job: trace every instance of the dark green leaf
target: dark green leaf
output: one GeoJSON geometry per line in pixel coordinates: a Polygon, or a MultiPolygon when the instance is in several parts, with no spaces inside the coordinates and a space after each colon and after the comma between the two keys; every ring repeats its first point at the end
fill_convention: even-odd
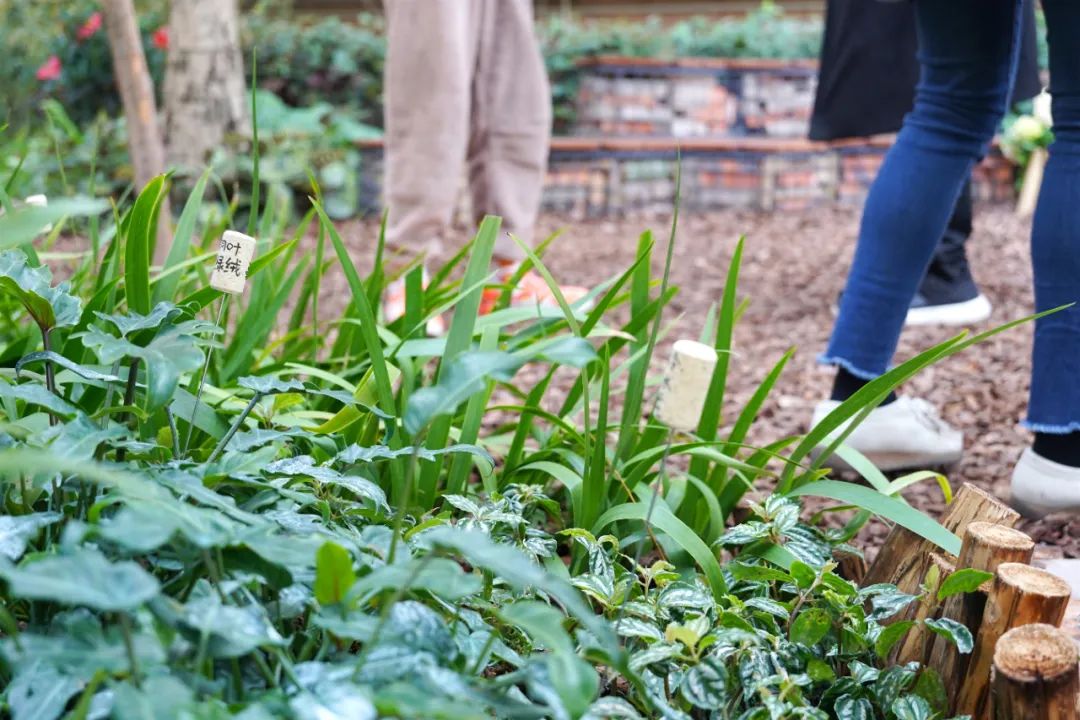
{"type": "Polygon", "coordinates": [[[799,560],[794,560],[791,564],[789,571],[799,589],[807,590],[815,583],[818,573],[811,567],[805,563],[799,560]]]}
{"type": "Polygon", "coordinates": [[[897,720],[928,720],[933,713],[932,709],[927,701],[917,695],[906,695],[899,698],[893,702],[891,709],[897,720]]]}
{"type": "Polygon", "coordinates": [[[924,621],[926,626],[933,632],[945,638],[954,644],[961,654],[969,654],[973,648],[973,638],[969,629],[961,623],[949,618],[930,618],[924,621]]]}
{"type": "Polygon", "coordinates": [[[694,707],[710,710],[715,710],[720,708],[728,702],[727,684],[728,680],[728,673],[721,660],[713,656],[708,656],[700,663],[694,666],[686,673],[680,686],[681,695],[694,707]]]}

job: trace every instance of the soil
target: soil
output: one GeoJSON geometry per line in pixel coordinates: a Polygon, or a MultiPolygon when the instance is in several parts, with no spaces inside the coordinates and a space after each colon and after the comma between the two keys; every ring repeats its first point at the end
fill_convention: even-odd
{"type": "MultiPolygon", "coordinates": [[[[814,356],[824,348],[833,322],[833,307],[850,263],[858,221],[858,209],[835,208],[769,214],[739,211],[683,216],[677,233],[672,281],[682,289],[669,308],[668,319],[677,319],[666,340],[698,336],[710,306],[718,300],[733,249],[740,233],[746,236],[739,292],[751,301],[735,332],[736,353],[731,363],[728,408],[740,408],[775,361],[791,346],[798,348],[754,428],[751,441],[766,442],[806,429],[814,405],[829,389],[832,373],[815,365],[814,356]]],[[[1032,437],[1020,424],[1026,409],[1033,327],[1025,325],[1000,335],[924,371],[901,391],[932,400],[946,420],[966,432],[965,459],[948,474],[953,488],[968,481],[1007,499],[1012,467],[1032,437]]],[[[655,230],[660,264],[670,225],[668,216],[582,222],[550,216],[541,219],[541,234],[562,231],[544,258],[561,283],[591,285],[627,267],[633,258],[638,235],[645,229],[655,230]]],[[[969,249],[975,276],[995,307],[992,319],[973,330],[983,330],[1033,312],[1028,241],[1031,221],[1017,218],[1009,207],[981,207],[969,249]]],[[[1020,525],[1038,542],[1037,557],[1080,557],[1080,516],[1060,516],[1020,525]]],[[[954,336],[960,330],[934,327],[905,329],[898,360],[954,336]]],[[[945,503],[935,483],[922,483],[904,492],[914,506],[937,514],[945,503]]],[[[370,222],[346,224],[342,234],[358,248],[369,247],[377,228],[370,222]]],[[[863,531],[859,542],[872,555],[888,528],[876,522],[863,531]]],[[[664,347],[657,356],[662,362],[668,353],[664,347]]]]}

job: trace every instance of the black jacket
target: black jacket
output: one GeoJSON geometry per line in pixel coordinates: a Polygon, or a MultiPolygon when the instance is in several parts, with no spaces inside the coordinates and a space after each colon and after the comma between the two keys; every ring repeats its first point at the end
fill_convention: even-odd
{"type": "MultiPolygon", "coordinates": [[[[911,109],[919,71],[916,55],[917,42],[913,7],[910,2],[876,2],[872,0],[828,0],[818,84],[809,135],[813,140],[829,140],[895,132],[900,128],[904,115],[911,109]]],[[[1029,0],[1025,4],[1019,65],[1013,90],[1013,102],[1033,97],[1041,91],[1033,3],[1029,0]]]]}

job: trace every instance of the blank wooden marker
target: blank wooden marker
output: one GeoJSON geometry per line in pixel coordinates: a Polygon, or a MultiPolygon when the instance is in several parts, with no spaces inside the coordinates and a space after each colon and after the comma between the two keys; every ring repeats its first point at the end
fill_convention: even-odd
{"type": "Polygon", "coordinates": [[[655,417],[673,429],[688,432],[696,431],[717,361],[717,353],[713,347],[691,340],[679,340],[673,346],[670,365],[660,392],[655,411],[655,417]]]}
{"type": "Polygon", "coordinates": [[[233,294],[243,294],[248,272],[256,247],[256,240],[244,234],[229,230],[222,235],[215,265],[210,281],[211,287],[222,292],[233,294]]]}

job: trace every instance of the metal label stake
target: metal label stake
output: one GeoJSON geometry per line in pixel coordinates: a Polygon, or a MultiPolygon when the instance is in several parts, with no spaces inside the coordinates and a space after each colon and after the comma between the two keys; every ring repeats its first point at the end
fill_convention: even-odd
{"type": "MultiPolygon", "coordinates": [[[[227,306],[231,296],[242,294],[245,289],[248,271],[255,252],[256,238],[228,229],[222,235],[214,269],[210,279],[210,287],[224,293],[218,312],[215,324],[221,328],[227,306]]],[[[194,427],[198,406],[201,400],[214,348],[210,346],[207,351],[195,398],[182,454],[187,455],[194,427]]]]}

